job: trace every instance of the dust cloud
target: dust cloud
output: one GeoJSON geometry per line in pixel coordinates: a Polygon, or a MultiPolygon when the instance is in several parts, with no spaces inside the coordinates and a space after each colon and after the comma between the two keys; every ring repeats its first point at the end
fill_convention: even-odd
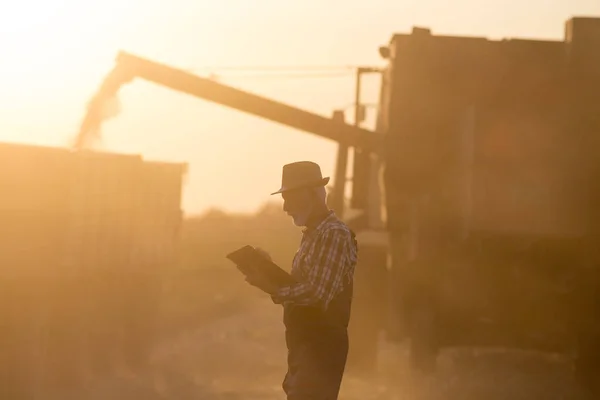
{"type": "MultiPolygon", "coordinates": [[[[166,280],[158,320],[159,337],[153,347],[151,356],[145,367],[135,370],[117,366],[110,373],[91,378],[81,387],[55,391],[54,396],[45,394],[42,399],[113,400],[205,399],[210,400],[264,400],[285,398],[280,385],[286,369],[286,354],[280,308],[256,290],[247,285],[237,271],[222,256],[227,250],[249,242],[270,250],[274,260],[281,265],[289,265],[300,234],[276,205],[269,205],[255,215],[230,215],[214,210],[200,217],[188,219],[183,227],[180,263],[166,280]]],[[[367,380],[347,373],[340,399],[357,400],[439,400],[446,399],[475,400],[538,399],[542,400],[585,399],[572,380],[568,362],[560,358],[537,354],[466,350],[450,350],[441,355],[439,372],[429,378],[411,375],[407,363],[406,345],[394,345],[381,338],[379,374],[367,380]]]]}

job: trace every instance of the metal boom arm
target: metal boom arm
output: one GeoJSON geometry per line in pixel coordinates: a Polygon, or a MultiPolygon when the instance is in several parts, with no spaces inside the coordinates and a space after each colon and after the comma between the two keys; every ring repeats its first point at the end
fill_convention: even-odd
{"type": "Polygon", "coordinates": [[[228,86],[207,78],[203,78],[180,69],[175,68],[136,56],[122,51],[117,57],[117,64],[111,75],[121,76],[123,84],[136,77],[209,101],[263,118],[329,139],[369,151],[376,151],[380,142],[380,134],[369,130],[356,127],[295,107],[228,86]]]}

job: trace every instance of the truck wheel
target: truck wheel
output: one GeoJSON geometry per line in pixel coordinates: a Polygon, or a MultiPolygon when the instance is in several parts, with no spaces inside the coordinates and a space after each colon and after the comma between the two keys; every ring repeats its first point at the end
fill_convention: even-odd
{"type": "Polygon", "coordinates": [[[424,373],[431,373],[435,371],[437,362],[437,358],[439,351],[436,336],[437,337],[435,312],[430,309],[422,309],[412,313],[411,322],[410,320],[411,328],[409,354],[409,362],[412,369],[424,373]]]}

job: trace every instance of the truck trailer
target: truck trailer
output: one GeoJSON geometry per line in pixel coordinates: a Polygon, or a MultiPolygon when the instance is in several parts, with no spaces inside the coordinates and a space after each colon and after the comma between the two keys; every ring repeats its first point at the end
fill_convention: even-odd
{"type": "Polygon", "coordinates": [[[126,363],[133,368],[142,367],[153,340],[153,325],[161,292],[161,274],[176,261],[176,248],[181,220],[181,190],[186,168],[184,164],[147,162],[139,156],[3,143],[0,147],[0,221],[0,273],[2,320],[0,351],[5,357],[0,377],[3,393],[8,393],[10,398],[32,398],[36,392],[80,384],[87,376],[104,372],[119,363],[126,363]]]}

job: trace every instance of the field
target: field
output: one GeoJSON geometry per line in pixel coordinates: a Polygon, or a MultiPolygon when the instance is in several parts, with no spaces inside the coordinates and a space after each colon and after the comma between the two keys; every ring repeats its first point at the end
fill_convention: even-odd
{"type": "MultiPolygon", "coordinates": [[[[246,284],[240,274],[224,257],[227,252],[248,243],[268,250],[279,265],[289,267],[300,236],[300,230],[275,206],[268,206],[255,215],[227,215],[216,210],[187,220],[183,228],[179,265],[165,272],[158,324],[159,334],[147,366],[137,371],[117,368],[108,374],[90,377],[85,386],[76,390],[60,390],[53,394],[40,392],[35,399],[119,400],[200,399],[221,400],[280,399],[284,397],[280,385],[286,367],[280,307],[273,305],[266,296],[246,284]]],[[[412,376],[406,365],[406,347],[393,345],[381,340],[380,374],[368,381],[351,376],[345,377],[341,400],[434,400],[453,399],[470,400],[493,399],[585,400],[571,378],[570,366],[565,360],[557,357],[499,351],[493,352],[459,349],[446,352],[441,358],[439,372],[431,377],[412,376]]]]}
{"type": "MultiPolygon", "coordinates": [[[[156,368],[152,377],[137,378],[138,385],[154,388],[153,393],[164,399],[202,398],[219,399],[275,399],[283,397],[280,385],[285,369],[285,349],[280,318],[282,311],[254,289],[245,284],[237,272],[223,256],[227,251],[249,243],[267,249],[279,265],[289,266],[301,234],[277,206],[267,206],[257,215],[227,215],[214,210],[199,218],[188,220],[183,233],[181,269],[173,275],[165,297],[163,312],[164,328],[172,333],[156,351],[154,362],[156,368]]],[[[368,382],[348,376],[342,391],[342,399],[427,399],[431,400],[454,399],[478,400],[483,399],[585,399],[572,380],[569,363],[558,357],[498,351],[452,350],[441,357],[439,371],[433,378],[412,377],[406,365],[406,348],[381,342],[381,374],[373,381],[368,382]]]]}

